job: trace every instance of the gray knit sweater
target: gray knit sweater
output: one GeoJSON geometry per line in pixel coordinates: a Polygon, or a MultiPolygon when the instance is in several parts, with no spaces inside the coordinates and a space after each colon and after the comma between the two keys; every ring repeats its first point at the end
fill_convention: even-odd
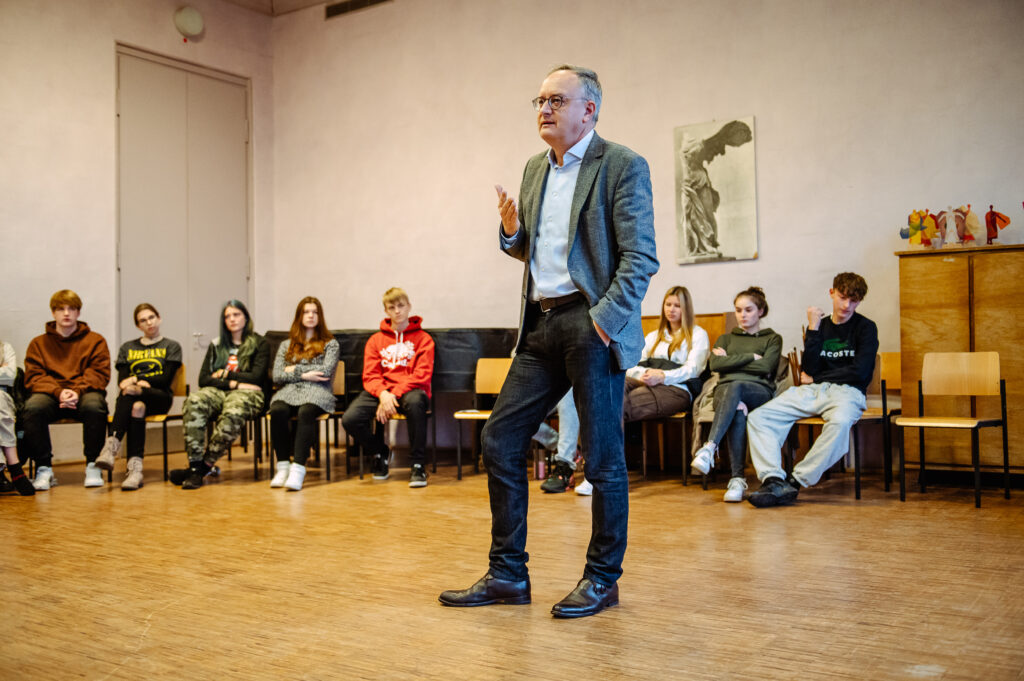
{"type": "Polygon", "coordinates": [[[340,350],[338,342],[332,338],[326,345],[323,353],[310,360],[303,359],[298,362],[292,372],[285,372],[285,356],[291,342],[287,340],[282,343],[277,353],[273,369],[273,379],[275,384],[281,386],[275,393],[271,402],[281,401],[294,406],[311,403],[328,412],[334,412],[336,400],[332,392],[332,381],[335,374],[340,350]],[[307,371],[321,371],[330,379],[325,382],[313,382],[304,380],[300,377],[307,371]]]}

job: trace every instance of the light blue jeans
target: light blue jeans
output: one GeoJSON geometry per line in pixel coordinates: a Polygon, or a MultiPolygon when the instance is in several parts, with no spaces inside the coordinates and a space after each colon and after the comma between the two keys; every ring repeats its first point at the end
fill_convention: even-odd
{"type": "Polygon", "coordinates": [[[793,467],[793,476],[804,488],[816,484],[824,473],[849,450],[849,432],[866,408],[866,396],[854,386],[829,383],[794,386],[749,414],[747,436],[752,460],[758,477],[762,482],[769,477],[787,478],[781,462],[781,447],[793,424],[802,417],[820,416],[825,420],[821,433],[803,459],[793,467]]]}
{"type": "Polygon", "coordinates": [[[546,423],[542,423],[533,439],[537,440],[547,450],[558,448],[554,458],[567,464],[574,470],[576,469],[575,458],[577,447],[580,426],[579,417],[573,399],[573,391],[571,387],[557,405],[556,409],[558,417],[559,430],[556,430],[546,423]]]}

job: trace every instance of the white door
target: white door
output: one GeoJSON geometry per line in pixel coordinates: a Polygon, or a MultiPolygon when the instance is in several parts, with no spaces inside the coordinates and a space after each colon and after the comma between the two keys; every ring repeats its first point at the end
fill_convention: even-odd
{"type": "Polygon", "coordinates": [[[190,384],[194,387],[208,343],[217,335],[220,309],[227,299],[240,299],[250,308],[248,189],[248,86],[246,80],[118,47],[119,249],[120,342],[140,334],[133,324],[133,308],[140,302],[151,302],[161,313],[164,335],[182,344],[190,384]]]}

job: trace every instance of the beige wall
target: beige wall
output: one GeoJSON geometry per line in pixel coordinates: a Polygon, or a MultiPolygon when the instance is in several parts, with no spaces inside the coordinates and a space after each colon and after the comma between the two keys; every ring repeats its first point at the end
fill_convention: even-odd
{"type": "Polygon", "coordinates": [[[825,305],[833,273],[851,268],[867,277],[871,291],[861,310],[879,323],[883,349],[898,349],[896,250],[906,247],[896,232],[912,208],[995,202],[1016,224],[1006,236],[1018,241],[1024,227],[1020,190],[1024,108],[1024,5],[1017,1],[954,2],[779,0],[766,1],[468,0],[400,0],[324,22],[320,7],[279,17],[274,23],[275,165],[274,197],[276,246],[272,309],[276,320],[286,320],[297,300],[308,292],[323,297],[331,326],[372,326],[380,316],[379,296],[390,284],[404,285],[429,326],[515,325],[522,267],[497,251],[493,182],[517,189],[526,157],[542,148],[529,103],[549,66],[565,60],[595,67],[606,91],[598,133],[640,151],[652,164],[660,268],[643,311],[657,314],[663,290],[679,282],[691,288],[699,312],[730,309],[734,293],[752,283],[765,287],[772,308],[768,321],[794,346],[809,304],[825,305]],[[675,264],[673,128],[679,125],[755,115],[760,256],[757,261],[681,266],[675,264]]]}
{"type": "MultiPolygon", "coordinates": [[[[30,338],[42,332],[51,293],[60,288],[73,288],[83,297],[82,319],[107,338],[113,353],[117,351],[116,320],[116,240],[117,236],[116,73],[115,46],[118,42],[251,78],[254,119],[253,140],[253,215],[257,301],[260,287],[259,273],[270,269],[272,229],[272,106],[271,19],[215,0],[189,0],[206,16],[206,34],[200,41],[185,43],[171,22],[178,0],[0,0],[0,227],[2,234],[0,265],[4,283],[0,316],[0,336],[13,344],[21,362],[30,338]]],[[[62,455],[79,438],[77,426],[55,428],[55,453],[62,455]]],[[[159,258],[159,244],[154,245],[153,258],[159,258]]]]}
{"type": "Polygon", "coordinates": [[[493,183],[517,189],[525,158],[542,148],[529,104],[548,66],[567,60],[596,68],[607,93],[598,132],[646,155],[652,167],[661,268],[643,312],[657,313],[662,291],[679,282],[691,287],[699,312],[728,309],[734,292],[754,282],[765,287],[771,304],[770,323],[795,346],[807,304],[827,305],[826,291],[834,272],[850,268],[865,275],[872,289],[861,310],[880,324],[883,350],[898,348],[896,259],[890,253],[906,246],[896,235],[909,209],[971,203],[984,211],[991,202],[1013,219],[1006,241],[1020,241],[1024,223],[1020,203],[1024,108],[1024,5],[1017,0],[940,1],[716,0],[513,0],[399,0],[324,22],[322,6],[271,19],[217,0],[190,0],[207,17],[202,41],[183,43],[170,21],[178,0],[0,0],[0,180],[1,270],[5,276],[0,332],[21,354],[47,318],[47,298],[56,288],[73,287],[86,299],[82,317],[115,345],[116,211],[115,43],[120,42],[253,79],[255,314],[258,328],[285,328],[301,295],[321,296],[332,328],[374,326],[381,316],[380,295],[390,285],[404,285],[429,326],[510,326],[516,323],[521,266],[497,251],[493,183]],[[675,266],[673,128],[683,124],[755,115],[760,258],[754,262],[675,266]]]}

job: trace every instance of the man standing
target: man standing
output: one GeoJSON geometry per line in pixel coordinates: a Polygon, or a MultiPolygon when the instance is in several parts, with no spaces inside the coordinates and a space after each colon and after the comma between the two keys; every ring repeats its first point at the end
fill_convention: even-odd
{"type": "Polygon", "coordinates": [[[564,64],[550,71],[533,103],[540,135],[550,149],[531,158],[525,168],[518,205],[500,186],[496,187],[501,220],[499,239],[502,250],[525,263],[517,353],[482,437],[492,516],[492,538],[488,573],[469,589],[443,592],[438,600],[449,607],[530,603],[531,595],[526,553],[528,488],[526,452],[536,428],[569,387],[573,387],[585,457],[585,478],[593,484],[593,530],[583,576],[574,590],[551,610],[554,617],[584,617],[618,604],[618,581],[627,540],[628,484],[621,419],[625,370],[638,362],[643,345],[639,310],[651,277],[657,270],[650,177],[647,162],[633,151],[598,137],[594,131],[601,104],[601,87],[596,74],[588,69],[564,64]]]}
{"type": "Polygon", "coordinates": [[[26,401],[23,414],[25,447],[38,466],[34,488],[43,492],[57,483],[52,471],[52,449],[48,425],[60,419],[72,419],[82,422],[84,454],[87,462],[85,487],[104,486],[102,471],[94,465],[106,438],[107,418],[106,388],[110,378],[110,355],[105,339],[78,319],[83,302],[73,290],[60,290],[51,297],[50,306],[54,321],[46,323],[46,333],[31,340],[25,358],[25,387],[31,394],[26,401]]]}
{"type": "Polygon", "coordinates": [[[832,301],[832,314],[826,317],[822,308],[812,306],[807,309],[808,323],[804,344],[800,385],[793,387],[750,413],[748,420],[748,438],[752,462],[763,485],[747,499],[754,507],[766,507],[792,503],[796,498],[800,487],[808,487],[817,483],[825,472],[848,451],[850,430],[866,408],[866,390],[871,381],[878,348],[877,328],[874,322],[855,311],[867,292],[866,280],[854,273],[847,272],[836,275],[829,293],[832,301]],[[820,415],[825,421],[821,433],[803,459],[794,466],[790,480],[786,481],[781,459],[781,444],[798,419],[820,415]]]}

